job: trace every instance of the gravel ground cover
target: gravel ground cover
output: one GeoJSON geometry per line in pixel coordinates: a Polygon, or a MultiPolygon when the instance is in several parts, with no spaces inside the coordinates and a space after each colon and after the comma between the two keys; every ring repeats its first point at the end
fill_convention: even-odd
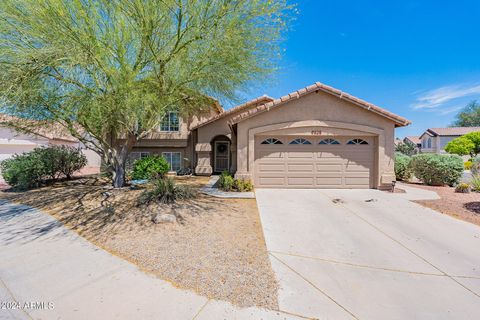
{"type": "Polygon", "coordinates": [[[437,192],[441,199],[435,200],[418,200],[413,202],[415,202],[440,212],[454,217],[480,226],[480,192],[460,193],[456,193],[455,188],[446,186],[429,186],[418,184],[411,184],[409,186],[421,188],[437,192]]]}
{"type": "MultiPolygon", "coordinates": [[[[194,199],[170,205],[153,204],[148,206],[138,204],[137,199],[144,190],[132,190],[128,188],[116,189],[108,188],[108,181],[97,178],[84,178],[26,192],[0,192],[0,197],[18,203],[26,204],[46,211],[70,228],[100,247],[136,264],[143,270],[154,274],[180,288],[193,290],[210,298],[229,301],[241,307],[256,306],[277,310],[277,283],[268,258],[255,199],[219,199],[200,194],[194,199]],[[159,213],[175,214],[178,222],[158,224],[152,222],[152,218],[159,213]]],[[[177,179],[178,183],[191,184],[195,189],[203,186],[209,179],[202,177],[192,177],[183,179],[177,179]]]]}

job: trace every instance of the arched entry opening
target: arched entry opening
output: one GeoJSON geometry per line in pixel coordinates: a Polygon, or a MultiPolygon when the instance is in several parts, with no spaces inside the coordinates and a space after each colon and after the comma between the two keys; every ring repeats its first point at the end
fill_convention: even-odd
{"type": "Polygon", "coordinates": [[[211,156],[210,156],[213,173],[218,174],[226,170],[229,171],[231,163],[231,140],[227,136],[223,135],[218,135],[213,138],[211,142],[211,156]]]}

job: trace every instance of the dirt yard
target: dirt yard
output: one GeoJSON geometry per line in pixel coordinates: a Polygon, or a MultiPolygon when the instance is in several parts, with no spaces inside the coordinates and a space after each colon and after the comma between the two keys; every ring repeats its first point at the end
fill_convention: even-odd
{"type": "Polygon", "coordinates": [[[434,191],[442,198],[438,200],[423,200],[413,201],[415,202],[440,212],[468,222],[480,225],[480,193],[476,192],[466,193],[455,193],[455,188],[446,186],[443,187],[439,186],[429,186],[418,184],[411,184],[411,186],[434,191]]]}
{"type": "MultiPolygon", "coordinates": [[[[170,282],[180,288],[193,290],[210,298],[230,301],[239,306],[256,306],[277,309],[277,283],[268,258],[255,199],[228,200],[215,198],[199,194],[196,199],[178,202],[174,205],[139,205],[136,200],[143,191],[126,188],[116,190],[109,188],[107,181],[97,178],[84,178],[22,193],[4,191],[0,192],[0,198],[35,207],[46,211],[70,228],[97,245],[119,256],[136,264],[142,269],[170,282]],[[151,219],[159,212],[176,214],[178,223],[154,224],[151,219]]],[[[206,183],[209,178],[191,177],[177,182],[189,184],[196,188],[206,183]]]]}

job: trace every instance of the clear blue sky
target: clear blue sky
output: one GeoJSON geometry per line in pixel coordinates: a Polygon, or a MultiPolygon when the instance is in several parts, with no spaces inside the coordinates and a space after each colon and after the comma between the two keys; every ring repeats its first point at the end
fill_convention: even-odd
{"type": "Polygon", "coordinates": [[[405,128],[397,129],[396,136],[420,135],[426,128],[448,126],[453,121],[456,111],[472,100],[480,97],[480,1],[459,0],[455,1],[359,1],[304,0],[297,1],[300,12],[285,42],[286,53],[281,63],[281,70],[276,76],[275,82],[260,85],[249,93],[247,98],[252,98],[265,93],[277,97],[319,81],[354,95],[412,120],[413,124],[405,128]]]}

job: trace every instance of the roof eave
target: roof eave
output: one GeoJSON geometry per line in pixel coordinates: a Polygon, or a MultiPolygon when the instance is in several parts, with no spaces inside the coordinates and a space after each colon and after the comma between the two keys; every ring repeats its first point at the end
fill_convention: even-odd
{"type": "Polygon", "coordinates": [[[343,100],[348,101],[369,111],[373,112],[394,122],[396,127],[408,126],[411,122],[411,121],[402,117],[398,116],[372,104],[366,102],[360,99],[354,97],[339,90],[322,84],[318,82],[314,84],[268,103],[258,106],[256,112],[249,112],[247,111],[231,119],[232,124],[240,122],[259,114],[270,110],[271,107],[276,107],[282,105],[295,99],[298,99],[306,95],[320,91],[333,95],[343,100]]]}

